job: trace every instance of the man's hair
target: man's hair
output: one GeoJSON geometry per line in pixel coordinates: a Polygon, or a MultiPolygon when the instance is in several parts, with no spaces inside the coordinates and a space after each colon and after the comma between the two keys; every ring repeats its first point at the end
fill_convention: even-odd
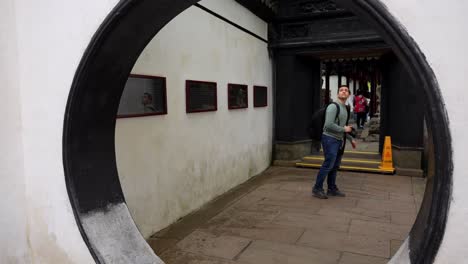
{"type": "Polygon", "coordinates": [[[340,85],[338,88],[337,93],[339,93],[340,89],[340,88],[345,87],[347,88],[348,92],[350,92],[350,90],[348,86],[346,85],[340,85]]]}

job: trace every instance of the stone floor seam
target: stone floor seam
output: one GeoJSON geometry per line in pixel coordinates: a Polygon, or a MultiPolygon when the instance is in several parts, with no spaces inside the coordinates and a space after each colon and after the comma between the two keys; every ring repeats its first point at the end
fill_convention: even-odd
{"type": "Polygon", "coordinates": [[[248,249],[247,248],[253,243],[253,240],[251,240],[233,259],[235,261],[237,261],[244,251],[248,249]]]}

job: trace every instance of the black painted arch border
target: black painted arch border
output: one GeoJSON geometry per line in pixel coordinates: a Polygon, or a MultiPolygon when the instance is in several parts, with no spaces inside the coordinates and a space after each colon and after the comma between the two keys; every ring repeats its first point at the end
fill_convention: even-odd
{"type": "MultiPolygon", "coordinates": [[[[91,243],[83,225],[82,216],[90,212],[104,210],[110,205],[125,202],[117,172],[114,140],[116,113],[125,82],[134,64],[146,45],[159,30],[182,11],[199,1],[197,0],[121,0],[110,13],[95,34],[83,56],[73,81],[66,108],[63,131],[63,159],[66,184],[70,200],[79,229],[96,263],[103,263],[97,258],[100,248],[91,243]]],[[[424,87],[428,101],[428,125],[434,136],[435,157],[437,161],[434,180],[427,185],[422,208],[410,233],[410,258],[412,263],[432,263],[436,255],[444,234],[451,194],[453,171],[451,141],[447,115],[437,81],[434,74],[417,45],[404,29],[392,16],[380,1],[372,0],[336,0],[342,5],[346,7],[368,22],[373,24],[375,28],[393,48],[400,60],[406,65],[414,79],[424,87]]]]}

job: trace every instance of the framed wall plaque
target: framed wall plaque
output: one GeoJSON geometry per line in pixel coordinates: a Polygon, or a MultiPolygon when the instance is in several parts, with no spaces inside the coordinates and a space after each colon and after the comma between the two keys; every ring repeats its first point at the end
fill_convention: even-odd
{"type": "Polygon", "coordinates": [[[254,86],[254,107],[265,107],[268,105],[267,102],[267,87],[263,86],[254,86]]]}
{"type": "Polygon", "coordinates": [[[167,114],[167,112],[166,78],[157,76],[139,75],[130,75],[125,86],[120,102],[118,111],[117,118],[123,118],[156,115],[162,115],[167,114]]]}
{"type": "Polygon", "coordinates": [[[228,109],[237,109],[248,108],[248,87],[247,85],[235,84],[228,84],[228,109]]]}
{"type": "Polygon", "coordinates": [[[186,113],[202,112],[213,111],[217,111],[217,84],[214,82],[197,81],[193,80],[186,80],[186,113]]]}

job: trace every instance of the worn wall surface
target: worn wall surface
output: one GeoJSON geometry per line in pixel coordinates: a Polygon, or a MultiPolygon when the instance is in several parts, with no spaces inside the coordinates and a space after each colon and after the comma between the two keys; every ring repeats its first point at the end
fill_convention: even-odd
{"type": "Polygon", "coordinates": [[[0,131],[0,180],[0,192],[2,195],[0,202],[0,263],[27,263],[29,260],[29,252],[27,242],[27,215],[26,210],[25,185],[22,136],[21,107],[18,74],[16,28],[15,22],[14,5],[13,0],[0,1],[0,101],[0,111],[2,114],[2,125],[0,131]]]}
{"type": "MultiPolygon", "coordinates": [[[[173,20],[159,32],[142,53],[131,73],[167,77],[167,95],[168,115],[118,119],[116,130],[116,152],[119,175],[129,209],[140,231],[146,237],[170,224],[214,198],[266,169],[270,162],[272,137],[272,98],[271,94],[272,72],[266,43],[226,23],[197,7],[191,7],[173,20]],[[185,113],[185,79],[217,82],[217,92],[218,108],[217,112],[185,113]],[[228,110],[227,99],[227,83],[248,84],[248,109],[228,110]],[[253,108],[253,85],[268,86],[268,107],[253,108]]],[[[234,1],[230,0],[199,2],[204,6],[267,39],[266,24],[234,1]]]]}
{"type": "MultiPolygon", "coordinates": [[[[62,135],[65,107],[77,66],[97,28],[117,2],[116,0],[92,1],[22,0],[0,2],[0,66],[2,126],[0,134],[1,155],[0,166],[1,191],[4,199],[0,203],[1,210],[0,263],[94,263],[78,230],[66,190],[62,159],[62,135]]],[[[168,44],[163,41],[158,44],[167,51],[186,51],[165,59],[168,68],[154,69],[154,73],[167,74],[168,80],[169,115],[160,117],[119,120],[117,130],[117,140],[123,142],[134,126],[140,127],[139,134],[132,134],[132,144],[119,144],[118,151],[127,149],[134,152],[133,159],[119,164],[126,194],[130,204],[147,199],[153,203],[149,210],[167,208],[146,219],[133,210],[134,218],[143,226],[142,219],[153,225],[156,219],[174,219],[175,215],[186,213],[266,167],[269,154],[271,112],[270,108],[227,111],[225,83],[243,81],[249,84],[265,84],[270,78],[269,62],[266,54],[244,64],[241,56],[265,52],[266,45],[227,28],[228,26],[194,9],[189,12],[191,29],[198,29],[209,24],[207,28],[186,32],[189,27],[178,27],[164,33],[174,40],[177,32],[182,31],[189,35],[195,33],[222,36],[197,45],[197,36],[168,44]],[[183,105],[181,88],[185,78],[214,79],[219,83],[219,108],[217,112],[185,115],[183,105]],[[133,163],[143,168],[135,170],[133,175],[124,175],[133,163]],[[177,200],[152,200],[177,193],[177,200]],[[229,47],[234,47],[232,53],[221,52],[229,47]],[[195,197],[199,204],[186,203],[195,197]],[[136,186],[144,179],[148,179],[143,186],[136,186]],[[238,72],[236,65],[247,66],[238,72]],[[185,72],[184,76],[177,76],[176,72],[185,72]],[[187,43],[197,51],[188,50],[187,43]],[[201,134],[210,140],[200,140],[201,134]],[[148,151],[147,146],[159,146],[148,151]],[[134,191],[140,187],[140,196],[134,191]],[[138,179],[131,182],[129,176],[138,179]]],[[[468,147],[465,78],[468,68],[466,43],[468,2],[459,0],[440,1],[434,0],[383,0],[391,12],[403,25],[421,48],[437,77],[449,117],[454,153],[453,194],[444,238],[435,263],[463,263],[468,257],[466,246],[468,242],[468,211],[466,189],[468,185],[466,156],[465,152],[468,147]]],[[[392,263],[409,263],[406,242],[392,263]]],[[[123,152],[118,152],[119,160],[123,160],[123,152]]],[[[151,228],[142,230],[148,234],[155,225],[151,228]]]]}
{"type": "MultiPolygon", "coordinates": [[[[437,78],[441,91],[449,119],[453,145],[453,161],[454,165],[452,197],[445,234],[435,262],[440,263],[463,263],[468,256],[466,245],[468,241],[468,228],[467,224],[468,212],[466,189],[468,185],[466,156],[465,152],[468,146],[468,139],[465,132],[468,127],[468,120],[465,113],[466,103],[466,96],[465,77],[468,70],[468,51],[465,44],[467,39],[468,28],[465,26],[468,21],[465,13],[468,8],[468,2],[464,1],[452,0],[443,3],[435,0],[425,1],[383,0],[389,10],[402,24],[420,47],[437,78]]],[[[403,263],[408,260],[405,253],[401,258],[395,258],[394,263],[403,263]]]]}
{"type": "Polygon", "coordinates": [[[111,0],[99,1],[66,1],[46,0],[42,1],[16,0],[14,1],[1,1],[0,6],[0,53],[2,57],[0,61],[0,97],[2,101],[0,108],[3,114],[0,144],[1,153],[0,166],[1,192],[4,198],[0,205],[2,212],[0,219],[0,263],[95,263],[79,232],[72,210],[66,188],[62,158],[62,139],[65,108],[75,71],[91,38],[106,16],[118,1],[111,0]]]}

